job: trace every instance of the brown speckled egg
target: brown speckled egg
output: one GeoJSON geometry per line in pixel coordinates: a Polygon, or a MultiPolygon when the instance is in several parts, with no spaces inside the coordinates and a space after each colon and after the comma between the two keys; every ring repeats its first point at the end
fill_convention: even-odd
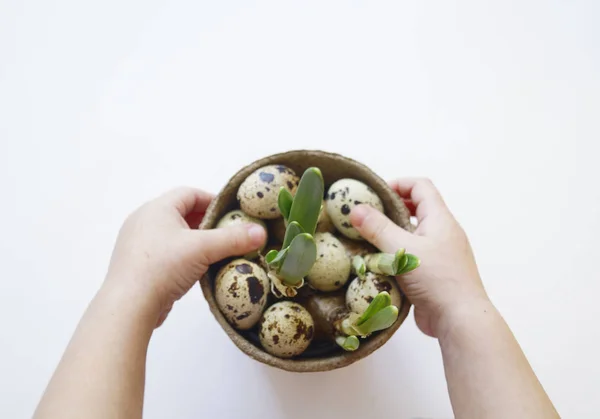
{"type": "MultiPolygon", "coordinates": [[[[252,223],[260,225],[263,229],[267,230],[266,225],[262,220],[249,216],[240,210],[233,210],[224,215],[219,221],[216,226],[216,228],[223,228],[240,224],[248,223],[252,223]]],[[[260,251],[264,250],[265,244],[257,251],[244,256],[245,258],[252,259],[256,257],[260,251]]]]}
{"type": "Polygon", "coordinates": [[[362,314],[367,308],[373,299],[381,292],[386,291],[390,294],[391,300],[393,305],[400,309],[402,301],[401,295],[395,278],[376,274],[369,272],[363,280],[356,278],[351,282],[346,293],[346,302],[349,309],[358,314],[362,314]]]}
{"type": "Polygon", "coordinates": [[[352,179],[340,179],[331,185],[328,191],[327,198],[327,212],[331,220],[339,232],[351,239],[363,239],[358,232],[350,223],[350,214],[353,207],[362,204],[368,204],[379,211],[383,212],[383,204],[381,200],[371,188],[362,182],[352,179]]]}
{"type": "Polygon", "coordinates": [[[237,194],[237,198],[243,211],[250,216],[262,219],[274,219],[281,216],[277,203],[279,191],[281,187],[286,187],[294,196],[299,182],[299,178],[294,171],[282,165],[270,165],[261,168],[252,173],[240,186],[237,194]]]}
{"type": "Polygon", "coordinates": [[[260,331],[259,335],[260,341],[263,347],[268,353],[281,358],[288,358],[299,355],[307,349],[313,339],[314,331],[314,322],[308,311],[303,307],[295,302],[287,301],[282,301],[274,304],[265,311],[260,324],[260,331]]]}
{"type": "Polygon", "coordinates": [[[318,290],[327,292],[339,289],[345,285],[350,275],[351,267],[351,260],[344,247],[340,241],[330,233],[316,233],[314,238],[317,246],[317,258],[308,275],[307,279],[311,287],[318,290]]]}
{"type": "Polygon", "coordinates": [[[255,263],[242,259],[237,259],[222,267],[218,273],[215,283],[215,296],[217,305],[228,321],[235,328],[241,330],[248,330],[257,323],[266,305],[268,293],[270,289],[270,282],[265,271],[255,263]]]}

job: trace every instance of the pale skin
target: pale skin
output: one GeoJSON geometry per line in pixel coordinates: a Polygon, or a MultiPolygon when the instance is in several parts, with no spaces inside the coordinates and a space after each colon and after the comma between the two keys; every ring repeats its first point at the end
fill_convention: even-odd
{"type": "MultiPolygon", "coordinates": [[[[197,228],[212,198],[207,192],[181,187],[147,203],[130,216],[121,229],[104,283],[86,311],[33,416],[38,419],[71,418],[138,418],[142,416],[146,355],[151,335],[165,320],[174,303],[187,293],[212,263],[231,256],[246,254],[259,248],[265,240],[265,232],[259,226],[247,225],[204,231],[197,228]]],[[[467,237],[446,206],[438,191],[430,181],[422,179],[403,179],[390,183],[420,222],[412,234],[395,225],[380,213],[367,206],[356,207],[351,214],[351,221],[363,236],[383,251],[392,252],[402,247],[421,258],[423,264],[417,270],[398,278],[400,285],[414,305],[417,325],[425,334],[439,339],[451,401],[456,418],[554,418],[559,417],[507,325],[489,299],[483,287],[467,237]]]]}
{"type": "Polygon", "coordinates": [[[441,348],[452,407],[456,418],[517,418],[526,419],[559,417],[550,400],[535,375],[511,331],[485,292],[467,236],[446,206],[439,192],[428,179],[403,179],[391,182],[392,188],[399,194],[418,221],[418,226],[413,234],[403,230],[377,211],[365,206],[357,207],[351,215],[351,221],[363,236],[382,251],[392,253],[402,247],[421,258],[422,264],[418,269],[398,278],[401,287],[415,307],[414,314],[417,325],[423,333],[438,339],[441,348]]]}

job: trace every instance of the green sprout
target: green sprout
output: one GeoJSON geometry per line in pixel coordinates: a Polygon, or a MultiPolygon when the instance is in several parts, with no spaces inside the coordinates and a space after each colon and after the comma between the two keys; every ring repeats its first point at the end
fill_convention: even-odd
{"type": "Polygon", "coordinates": [[[364,279],[366,274],[367,268],[366,263],[363,257],[359,255],[357,255],[352,258],[352,267],[354,274],[356,274],[360,279],[364,279]]]}
{"type": "Polygon", "coordinates": [[[391,295],[387,292],[381,292],[373,299],[367,308],[364,312],[356,321],[356,326],[360,326],[369,320],[376,314],[380,311],[389,306],[391,306],[391,295]]]}
{"type": "Polygon", "coordinates": [[[343,319],[340,325],[340,330],[344,335],[351,336],[359,336],[364,338],[375,332],[389,328],[397,320],[399,313],[398,307],[391,304],[391,296],[385,291],[378,294],[369,305],[362,315],[358,315],[355,313],[351,313],[343,319]]]}
{"type": "MultiPolygon", "coordinates": [[[[359,338],[366,338],[375,332],[387,329],[395,323],[399,315],[399,308],[392,304],[392,299],[389,293],[384,291],[374,297],[362,314],[353,312],[344,307],[340,307],[338,313],[343,312],[334,323],[335,333],[335,342],[343,349],[347,351],[353,351],[359,348],[359,338]]],[[[394,254],[381,253],[369,254],[363,257],[359,255],[352,257],[352,268],[358,279],[358,284],[364,284],[367,279],[367,271],[379,275],[393,276],[403,274],[418,268],[421,262],[416,256],[406,253],[405,249],[401,249],[394,254]]]]}
{"type": "Polygon", "coordinates": [[[420,261],[416,256],[406,253],[404,249],[400,249],[395,254],[379,253],[366,255],[364,259],[367,270],[374,273],[393,276],[407,273],[419,267],[420,261]]]}
{"type": "Polygon", "coordinates": [[[354,351],[358,348],[360,344],[359,340],[356,336],[352,335],[353,336],[337,336],[335,339],[336,343],[345,350],[348,351],[354,351]]]}
{"type": "MultiPolygon", "coordinates": [[[[358,348],[358,336],[365,338],[375,332],[390,328],[396,321],[399,314],[399,308],[393,305],[390,294],[384,291],[379,293],[370,303],[366,310],[362,314],[352,313],[347,313],[336,327],[339,334],[336,338],[336,343],[345,350],[352,351],[358,348]]],[[[366,255],[364,258],[358,255],[353,257],[352,262],[353,270],[360,280],[364,280],[367,271],[377,274],[392,276],[399,275],[412,271],[420,266],[420,260],[416,256],[406,253],[404,249],[400,249],[395,254],[379,253],[366,255]]]]}
{"type": "Polygon", "coordinates": [[[292,297],[296,295],[296,289],[303,286],[305,277],[311,269],[317,258],[317,249],[314,236],[324,193],[324,182],[321,172],[318,168],[312,167],[305,171],[299,183],[298,188],[294,197],[284,186],[280,189],[278,197],[278,205],[286,223],[286,232],[281,250],[271,250],[264,258],[270,269],[269,276],[272,281],[272,289],[274,294],[279,297],[284,296],[292,297]]]}

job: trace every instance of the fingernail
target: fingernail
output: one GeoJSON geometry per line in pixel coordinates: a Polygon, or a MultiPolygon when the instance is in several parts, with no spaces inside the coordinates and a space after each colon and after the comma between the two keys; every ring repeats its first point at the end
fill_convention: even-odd
{"type": "Polygon", "coordinates": [[[353,208],[350,215],[350,220],[352,224],[356,227],[361,227],[364,221],[364,220],[368,213],[369,209],[366,205],[360,205],[358,206],[353,208]]]}
{"type": "Polygon", "coordinates": [[[264,229],[260,226],[256,224],[248,224],[247,229],[248,227],[248,234],[252,243],[257,246],[259,246],[263,243],[264,239],[265,233],[264,229]]]}

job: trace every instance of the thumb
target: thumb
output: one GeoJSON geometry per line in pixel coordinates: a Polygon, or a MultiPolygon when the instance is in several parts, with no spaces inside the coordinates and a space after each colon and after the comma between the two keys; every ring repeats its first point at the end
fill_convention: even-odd
{"type": "Polygon", "coordinates": [[[207,266],[228,257],[242,255],[255,251],[263,245],[266,239],[266,233],[263,227],[252,223],[248,223],[222,228],[208,230],[190,231],[195,235],[194,240],[196,244],[194,252],[199,259],[207,266]]]}
{"type": "Polygon", "coordinates": [[[350,216],[350,220],[353,225],[364,238],[383,252],[391,253],[396,252],[399,248],[409,246],[414,241],[415,237],[409,232],[395,224],[381,212],[368,205],[360,205],[352,209],[350,216]]]}

